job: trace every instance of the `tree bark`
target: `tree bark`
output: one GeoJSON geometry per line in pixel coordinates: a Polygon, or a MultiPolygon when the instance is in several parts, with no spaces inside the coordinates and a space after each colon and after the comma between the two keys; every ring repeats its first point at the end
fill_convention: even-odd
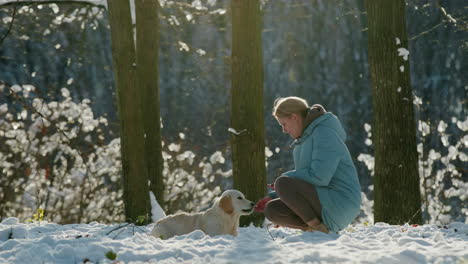
{"type": "Polygon", "coordinates": [[[158,64],[159,36],[158,0],[139,0],[135,1],[136,13],[137,35],[137,49],[138,83],[141,90],[142,100],[142,107],[144,127],[146,168],[148,177],[150,182],[150,191],[152,191],[161,207],[164,203],[163,164],[161,138],[160,113],[159,77],[158,64]]]}
{"type": "MultiPolygon", "coordinates": [[[[261,17],[260,4],[258,0],[231,0],[232,22],[232,46],[231,63],[232,76],[231,127],[241,134],[231,133],[230,142],[231,140],[233,167],[234,187],[244,193],[247,199],[256,201],[265,195],[266,185],[265,151],[263,98],[263,69],[261,31],[261,17]]],[[[241,219],[241,225],[246,225],[252,222],[259,226],[263,221],[263,215],[255,214],[241,219]]]]}
{"type": "Polygon", "coordinates": [[[113,61],[117,92],[120,124],[120,131],[123,172],[123,183],[125,210],[126,219],[131,222],[135,222],[139,216],[148,216],[150,209],[148,190],[148,182],[147,171],[145,167],[144,137],[142,113],[140,106],[140,96],[141,90],[137,84],[136,59],[129,0],[108,0],[109,22],[111,30],[112,50],[113,61]]]}
{"type": "Polygon", "coordinates": [[[402,224],[410,221],[418,224],[422,223],[420,185],[418,171],[418,160],[412,90],[410,83],[410,71],[408,58],[403,55],[408,48],[405,13],[405,0],[394,0],[390,1],[378,0],[366,0],[366,6],[368,17],[368,38],[369,60],[372,85],[373,119],[373,137],[375,161],[374,192],[374,221],[392,224],[402,224]]]}

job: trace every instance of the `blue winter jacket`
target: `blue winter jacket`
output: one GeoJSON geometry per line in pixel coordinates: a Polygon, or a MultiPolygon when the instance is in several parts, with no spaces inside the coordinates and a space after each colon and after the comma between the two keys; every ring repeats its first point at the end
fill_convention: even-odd
{"type": "Polygon", "coordinates": [[[293,142],[294,146],[293,154],[295,169],[284,173],[284,175],[294,178],[303,180],[315,186],[322,206],[322,219],[330,231],[336,232],[342,229],[352,222],[357,216],[360,210],[361,196],[360,185],[355,167],[350,154],[345,144],[346,134],[337,117],[331,113],[327,112],[313,121],[304,131],[301,137],[293,142]]]}

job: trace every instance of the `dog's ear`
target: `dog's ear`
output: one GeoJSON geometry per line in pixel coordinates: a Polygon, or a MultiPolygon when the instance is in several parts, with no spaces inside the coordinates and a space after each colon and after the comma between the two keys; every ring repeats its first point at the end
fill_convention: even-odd
{"type": "Polygon", "coordinates": [[[224,196],[220,199],[219,204],[219,206],[224,212],[228,214],[232,214],[234,210],[231,197],[229,196],[224,196]]]}

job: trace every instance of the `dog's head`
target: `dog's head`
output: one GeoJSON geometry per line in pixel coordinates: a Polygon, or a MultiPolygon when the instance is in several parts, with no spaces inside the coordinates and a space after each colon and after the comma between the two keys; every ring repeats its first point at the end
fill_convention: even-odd
{"type": "Polygon", "coordinates": [[[228,190],[223,192],[218,202],[219,207],[228,214],[247,215],[252,212],[254,207],[254,203],[246,199],[245,198],[244,194],[239,191],[235,190],[228,190]]]}

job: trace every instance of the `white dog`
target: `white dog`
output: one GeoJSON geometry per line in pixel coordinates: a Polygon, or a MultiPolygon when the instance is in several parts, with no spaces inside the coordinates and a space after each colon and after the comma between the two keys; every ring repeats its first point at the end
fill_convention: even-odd
{"type": "Polygon", "coordinates": [[[185,213],[181,213],[167,216],[157,221],[155,226],[150,234],[158,238],[165,239],[175,236],[187,234],[195,230],[201,230],[206,234],[212,236],[226,234],[237,236],[237,228],[239,225],[239,219],[241,215],[247,215],[251,213],[255,203],[245,199],[244,195],[240,191],[234,190],[228,190],[223,192],[220,198],[215,202],[213,206],[204,212],[191,214],[185,213]]]}

